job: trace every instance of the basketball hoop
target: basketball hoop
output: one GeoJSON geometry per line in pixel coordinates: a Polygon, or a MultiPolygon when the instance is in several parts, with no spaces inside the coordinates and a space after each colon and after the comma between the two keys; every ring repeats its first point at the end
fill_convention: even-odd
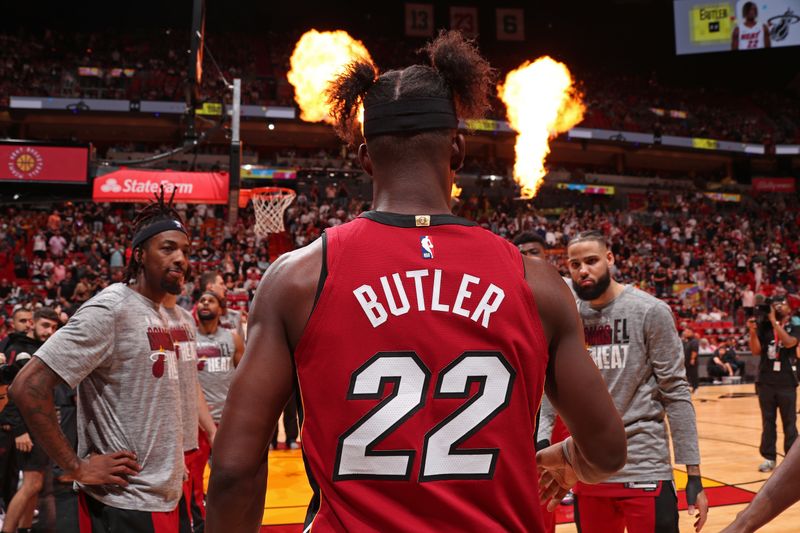
{"type": "Polygon", "coordinates": [[[294,200],[296,196],[296,192],[288,188],[274,187],[250,189],[250,199],[252,199],[256,219],[255,230],[256,235],[262,238],[266,237],[270,233],[279,233],[284,231],[283,215],[285,210],[294,200]]]}

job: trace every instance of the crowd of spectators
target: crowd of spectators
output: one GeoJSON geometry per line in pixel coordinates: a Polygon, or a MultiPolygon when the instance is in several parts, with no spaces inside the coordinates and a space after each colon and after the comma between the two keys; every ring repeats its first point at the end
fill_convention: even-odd
{"type": "MultiPolygon", "coordinates": [[[[715,202],[701,195],[649,191],[640,209],[618,209],[586,195],[546,188],[532,201],[516,201],[513,186],[505,194],[489,196],[480,188],[465,189],[453,211],[510,240],[521,232],[536,232],[547,242],[549,259],[566,275],[563,259],[565,245],[573,234],[590,228],[605,231],[617,258],[615,277],[624,283],[633,283],[670,303],[679,322],[697,324],[710,323],[722,326],[716,336],[739,333],[752,310],[756,293],[792,297],[800,292],[800,211],[796,197],[745,198],[741,203],[715,202]]],[[[9,317],[15,306],[52,306],[64,321],[77,307],[110,283],[122,281],[130,252],[127,224],[136,206],[121,204],[96,204],[88,202],[43,206],[3,207],[0,213],[0,312],[9,317]]],[[[263,272],[278,254],[312,243],[325,228],[345,223],[369,208],[370,184],[356,180],[319,179],[297,182],[297,199],[285,212],[286,233],[261,240],[254,233],[254,214],[250,208],[242,210],[236,227],[227,226],[222,206],[178,204],[191,232],[193,248],[191,260],[195,277],[212,268],[222,272],[233,305],[245,308],[263,272]]],[[[178,302],[190,309],[196,282],[191,278],[178,302]]]]}
{"type": "MultiPolygon", "coordinates": [[[[185,54],[187,36],[184,31],[164,30],[150,34],[35,32],[20,31],[15,34],[0,34],[0,106],[8,106],[10,96],[43,96],[180,101],[186,98],[187,60],[185,54]]],[[[796,95],[775,91],[756,93],[673,86],[659,82],[656,75],[610,75],[604,71],[577,69],[575,74],[588,109],[582,126],[607,129],[769,144],[800,144],[800,109],[796,105],[796,95]]],[[[238,77],[243,80],[243,104],[293,106],[293,90],[286,78],[292,50],[300,32],[252,36],[238,34],[209,36],[207,46],[213,53],[205,55],[202,98],[218,102],[225,98],[223,77],[228,80],[238,77]]],[[[407,64],[415,60],[414,47],[397,40],[376,36],[364,40],[377,64],[384,70],[398,64],[407,64]]],[[[503,119],[506,114],[502,103],[495,99],[492,116],[503,119]]]]}

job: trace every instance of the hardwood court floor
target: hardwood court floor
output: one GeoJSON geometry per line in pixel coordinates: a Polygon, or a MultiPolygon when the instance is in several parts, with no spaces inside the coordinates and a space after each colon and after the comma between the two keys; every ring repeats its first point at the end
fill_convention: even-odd
{"type": "MultiPolygon", "coordinates": [[[[701,387],[694,398],[697,417],[704,483],[712,506],[704,532],[718,532],[733,520],[736,514],[746,506],[745,502],[749,501],[768,476],[758,472],[757,468],[762,460],[758,452],[761,429],[760,414],[753,385],[701,387]]],[[[270,533],[299,532],[311,494],[307,483],[300,452],[296,450],[270,452],[270,475],[262,531],[270,533]]],[[[779,533],[800,532],[800,504],[796,504],[761,531],[779,533]]],[[[564,507],[559,510],[559,522],[570,521],[557,526],[557,533],[576,532],[570,508],[564,507]]],[[[681,532],[693,532],[692,522],[686,511],[681,511],[681,532]]],[[[676,465],[676,482],[679,490],[683,489],[685,482],[682,465],[676,465]]],[[[779,451],[782,451],[782,435],[779,424],[778,434],[779,451]]]]}

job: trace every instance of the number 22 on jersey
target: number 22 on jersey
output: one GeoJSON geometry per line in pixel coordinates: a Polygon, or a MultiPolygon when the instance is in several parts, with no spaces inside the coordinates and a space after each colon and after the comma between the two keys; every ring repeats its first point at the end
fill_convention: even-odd
{"type": "MultiPolygon", "coordinates": [[[[459,445],[479,431],[507,406],[510,400],[516,372],[499,351],[466,351],[439,372],[432,399],[468,399],[460,407],[428,431],[423,440],[419,482],[449,479],[492,479],[500,449],[458,449],[459,445]],[[471,383],[479,383],[478,392],[469,397],[471,383]]],[[[376,446],[424,406],[432,373],[413,351],[379,352],[352,374],[347,400],[380,400],[387,384],[395,384],[390,394],[339,437],[333,481],[363,479],[410,480],[415,450],[374,450],[376,446]]]]}

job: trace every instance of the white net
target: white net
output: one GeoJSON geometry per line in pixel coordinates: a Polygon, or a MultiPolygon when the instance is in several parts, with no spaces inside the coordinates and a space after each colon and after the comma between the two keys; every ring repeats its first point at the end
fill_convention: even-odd
{"type": "Polygon", "coordinates": [[[254,208],[256,220],[255,229],[256,235],[262,238],[266,237],[270,233],[279,233],[284,231],[283,213],[296,197],[296,193],[289,189],[276,188],[263,190],[253,192],[251,196],[254,208]]]}

